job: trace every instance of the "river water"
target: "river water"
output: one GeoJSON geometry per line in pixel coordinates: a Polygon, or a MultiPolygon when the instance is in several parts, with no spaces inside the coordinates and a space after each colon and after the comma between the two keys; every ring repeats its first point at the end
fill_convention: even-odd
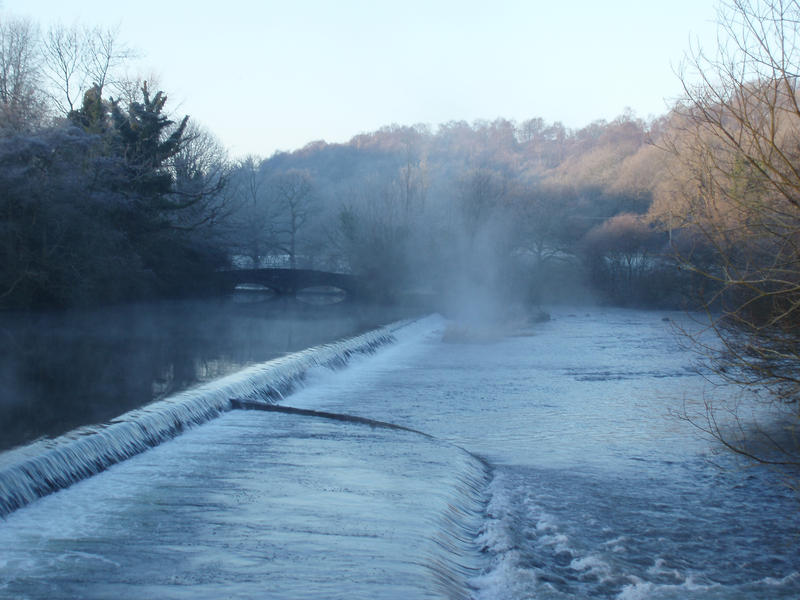
{"type": "Polygon", "coordinates": [[[478,599],[655,598],[800,598],[800,518],[796,494],[782,484],[781,474],[737,464],[672,412],[701,406],[710,384],[693,369],[693,355],[682,348],[670,325],[684,317],[643,311],[556,309],[552,322],[500,330],[455,327],[440,317],[430,317],[394,331],[397,341],[372,354],[354,355],[342,371],[312,366],[302,388],[280,401],[284,406],[325,412],[290,413],[234,410],[90,478],[11,513],[0,525],[0,598],[474,598],[478,599]]]}
{"type": "Polygon", "coordinates": [[[242,302],[246,297],[148,303],[79,311],[0,314],[0,450],[44,436],[55,436],[79,426],[108,420],[122,413],[205,381],[210,381],[259,362],[360,332],[392,318],[392,313],[384,308],[347,304],[320,306],[279,301],[259,303],[242,302]]]}

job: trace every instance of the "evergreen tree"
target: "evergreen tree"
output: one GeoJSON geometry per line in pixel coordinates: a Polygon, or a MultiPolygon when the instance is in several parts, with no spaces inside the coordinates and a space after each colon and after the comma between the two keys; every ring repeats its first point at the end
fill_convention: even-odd
{"type": "Polygon", "coordinates": [[[177,126],[163,112],[168,97],[161,91],[151,96],[146,83],[142,87],[142,102],[130,102],[127,112],[122,109],[118,100],[111,103],[111,118],[119,154],[123,162],[128,190],[140,209],[150,212],[153,218],[165,217],[160,212],[185,208],[185,204],[170,197],[176,179],[168,161],[180,152],[185,141],[184,134],[189,119],[186,115],[177,126]]]}

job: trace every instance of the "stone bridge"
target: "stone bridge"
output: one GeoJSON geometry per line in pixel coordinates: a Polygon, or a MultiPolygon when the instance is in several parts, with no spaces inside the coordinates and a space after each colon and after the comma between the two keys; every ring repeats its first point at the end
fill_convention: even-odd
{"type": "Polygon", "coordinates": [[[344,291],[349,299],[354,299],[364,296],[364,291],[358,279],[352,275],[305,269],[261,268],[263,269],[243,269],[219,271],[217,275],[220,288],[227,292],[232,291],[238,286],[248,284],[260,285],[270,289],[280,296],[295,296],[298,292],[307,288],[328,286],[338,288],[344,291]]]}

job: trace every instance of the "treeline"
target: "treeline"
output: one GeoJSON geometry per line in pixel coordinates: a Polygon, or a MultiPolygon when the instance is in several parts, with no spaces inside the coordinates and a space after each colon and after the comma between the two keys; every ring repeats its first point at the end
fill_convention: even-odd
{"type": "Polygon", "coordinates": [[[438,295],[488,293],[525,302],[568,300],[593,294],[594,299],[628,305],[681,306],[697,282],[691,272],[679,270],[670,244],[678,235],[654,215],[653,206],[663,206],[668,153],[654,145],[670,125],[670,116],[649,123],[627,113],[610,122],[599,121],[577,131],[536,119],[520,123],[500,119],[489,122],[449,122],[436,128],[393,126],[357,136],[345,144],[311,143],[300,150],[263,159],[251,158],[233,168],[232,193],[247,197],[236,218],[240,219],[238,257],[249,266],[265,264],[277,254],[303,267],[351,270],[364,276],[391,295],[403,290],[427,291],[438,295]],[[289,210],[288,202],[287,181],[305,182],[304,198],[289,210]],[[302,221],[290,219],[291,214],[302,215],[302,221]]]}
{"type": "Polygon", "coordinates": [[[175,121],[167,115],[165,93],[150,89],[146,82],[121,76],[131,52],[119,46],[112,32],[76,27],[55,27],[44,33],[28,20],[8,20],[0,23],[0,305],[8,307],[73,306],[190,293],[209,271],[226,264],[227,254],[212,229],[226,209],[222,193],[229,165],[214,138],[190,124],[187,117],[175,121]]]}
{"type": "Polygon", "coordinates": [[[216,139],[187,119],[170,117],[164,93],[123,74],[132,53],[118,44],[112,32],[76,27],[39,31],[31,22],[10,20],[0,27],[0,306],[69,306],[198,293],[217,268],[274,266],[354,272],[371,283],[377,295],[397,299],[407,292],[442,297],[488,296],[527,304],[587,298],[624,305],[684,307],[718,291],[719,251],[699,225],[698,198],[704,198],[697,161],[682,144],[691,146],[684,104],[659,119],[644,121],[629,113],[574,130],[536,118],[520,123],[503,120],[386,127],[339,144],[313,142],[294,152],[230,161],[216,139]]]}

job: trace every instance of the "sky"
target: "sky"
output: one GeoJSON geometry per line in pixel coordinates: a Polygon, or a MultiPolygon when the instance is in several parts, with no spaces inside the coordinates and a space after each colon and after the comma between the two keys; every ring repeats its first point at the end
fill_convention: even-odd
{"type": "Polygon", "coordinates": [[[114,2],[106,0],[0,0],[0,17],[29,17],[43,28],[54,22],[118,28],[118,39],[139,53],[130,75],[156,76],[176,117],[186,114],[216,135],[235,158],[298,149],[312,141],[343,142],[386,125],[438,124],[450,121],[504,118],[521,122],[536,116],[577,129],[599,119],[610,120],[631,108],[641,118],[664,114],[682,92],[677,70],[691,44],[714,47],[717,0],[573,0],[569,2],[530,0],[371,0],[281,0],[205,2],[177,0],[114,2]]]}

